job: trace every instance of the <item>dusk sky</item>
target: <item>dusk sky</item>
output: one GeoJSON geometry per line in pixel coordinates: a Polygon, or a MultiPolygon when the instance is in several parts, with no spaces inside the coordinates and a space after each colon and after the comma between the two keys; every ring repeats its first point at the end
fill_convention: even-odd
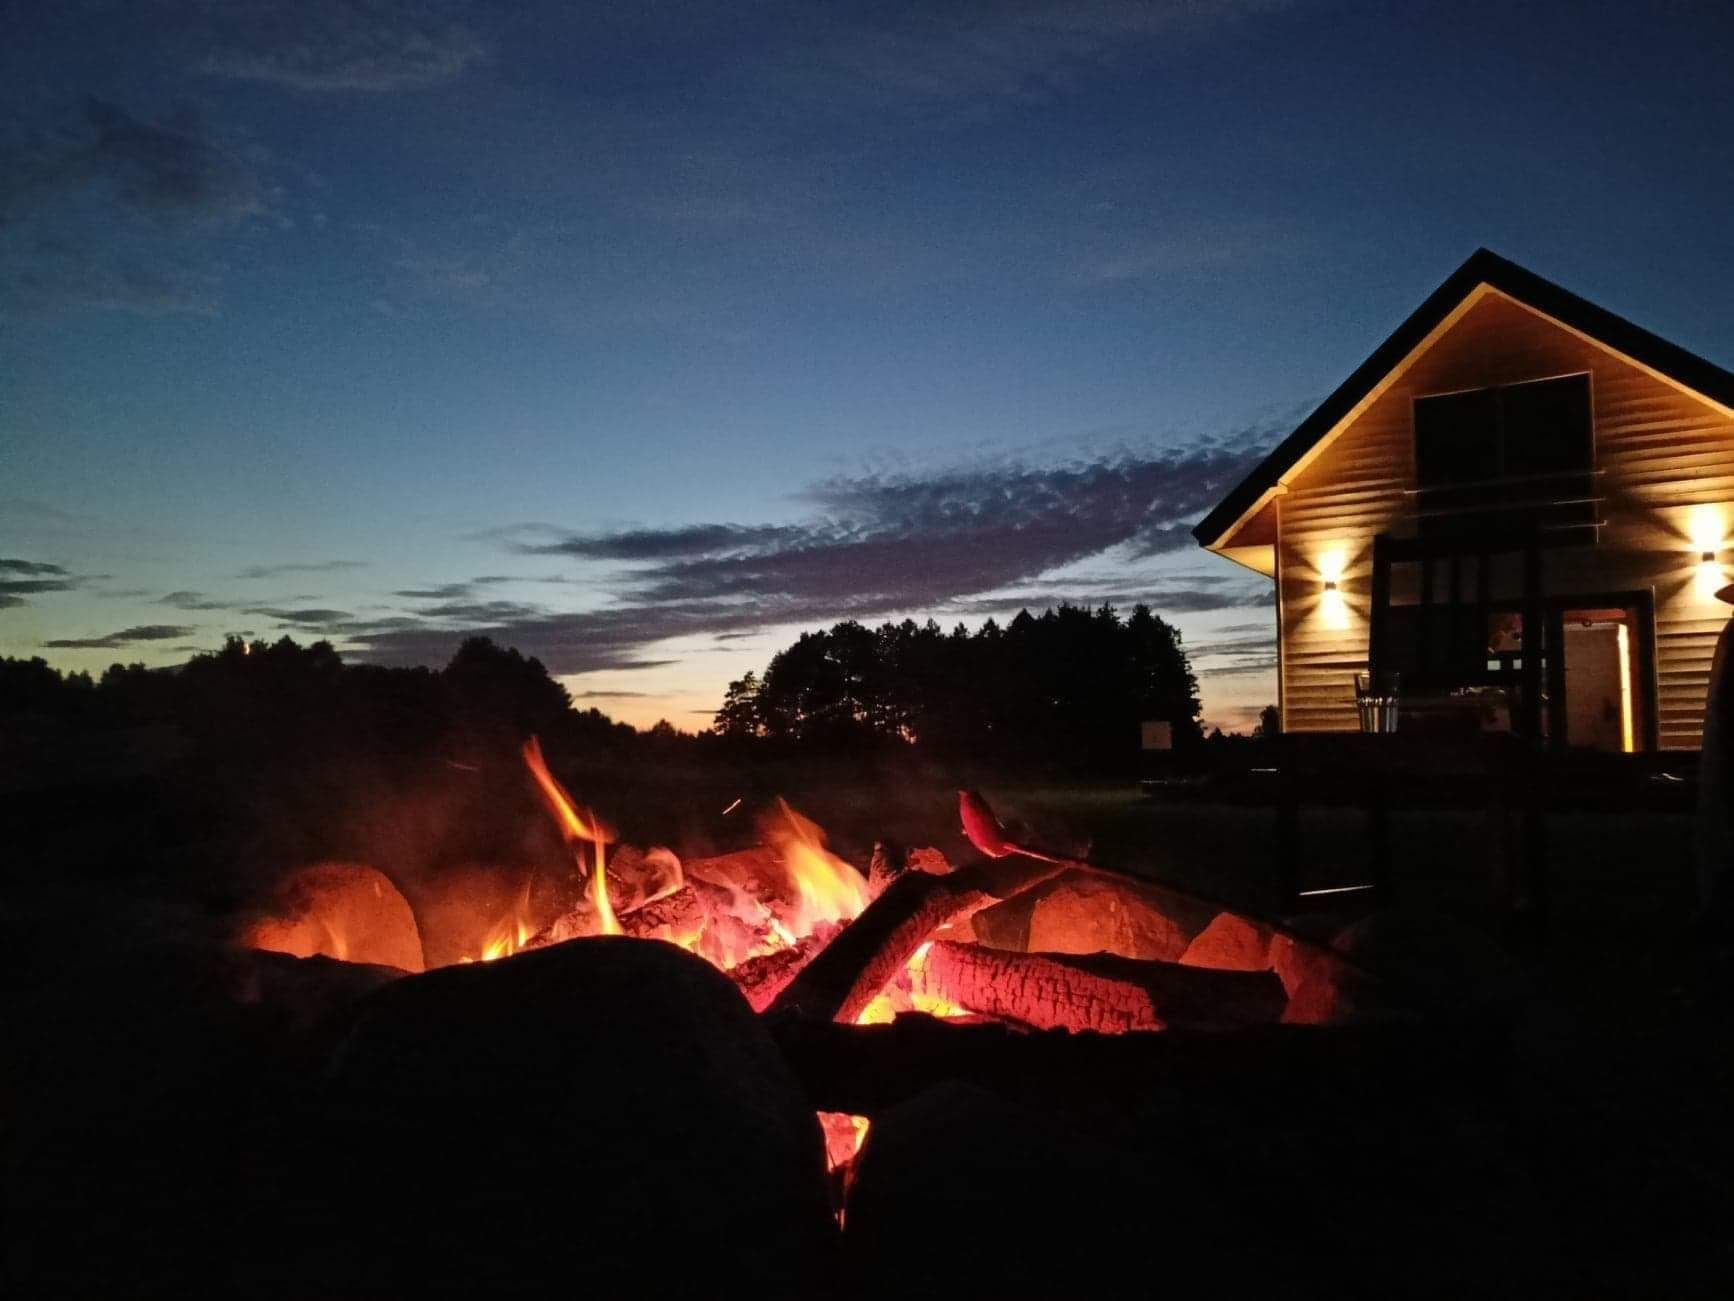
{"type": "Polygon", "coordinates": [[[704,727],[725,686],[805,629],[845,618],[1005,619],[1023,605],[1146,601],[1185,632],[1211,722],[1241,728],[1275,693],[1270,583],[1197,549],[1188,527],[1481,244],[1725,366],[1734,358],[1734,7],[1724,2],[1440,5],[1218,0],[1140,4],[468,4],[430,0],[47,0],[0,8],[0,652],[96,671],[117,660],[172,665],[232,634],[331,640],[350,658],[439,665],[472,630],[539,656],[579,700],[632,722],[704,727]]]}

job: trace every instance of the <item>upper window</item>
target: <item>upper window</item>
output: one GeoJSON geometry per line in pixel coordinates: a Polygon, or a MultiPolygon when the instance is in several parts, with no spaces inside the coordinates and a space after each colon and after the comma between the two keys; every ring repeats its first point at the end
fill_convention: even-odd
{"type": "Polygon", "coordinates": [[[1420,398],[1414,404],[1418,518],[1422,534],[1514,534],[1539,526],[1543,541],[1554,545],[1593,542],[1598,515],[1594,492],[1593,446],[1588,375],[1575,376],[1420,398]]]}

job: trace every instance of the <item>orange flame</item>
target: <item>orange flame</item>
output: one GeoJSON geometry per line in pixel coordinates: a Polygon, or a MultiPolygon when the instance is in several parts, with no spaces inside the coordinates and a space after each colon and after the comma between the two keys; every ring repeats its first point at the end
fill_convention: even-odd
{"type": "Polygon", "coordinates": [[[814,823],[795,811],[779,796],[775,816],[768,820],[764,829],[767,841],[779,851],[798,895],[794,930],[801,935],[809,934],[820,922],[844,922],[857,917],[869,903],[868,883],[855,868],[826,849],[824,832],[814,823]]]}
{"type": "Polygon", "coordinates": [[[498,924],[484,940],[480,957],[480,961],[491,961],[514,954],[523,948],[534,933],[529,919],[531,886],[531,880],[527,877],[523,889],[511,913],[498,924]]]}
{"type": "Polygon", "coordinates": [[[595,861],[588,892],[597,912],[601,935],[622,935],[623,930],[613,910],[607,887],[605,857],[605,842],[599,838],[594,843],[595,861]]]}
{"type": "Polygon", "coordinates": [[[523,757],[545,800],[569,843],[577,841],[596,843],[611,838],[592,814],[588,825],[582,818],[570,796],[550,772],[545,762],[538,738],[531,736],[524,744],[523,757]]]}
{"type": "Polygon", "coordinates": [[[588,821],[582,816],[569,795],[547,768],[538,739],[532,735],[524,744],[523,757],[547,804],[554,815],[568,843],[589,842],[594,848],[594,863],[587,892],[596,910],[601,935],[621,935],[623,930],[614,912],[607,890],[605,845],[614,837],[592,812],[588,812],[588,821]]]}

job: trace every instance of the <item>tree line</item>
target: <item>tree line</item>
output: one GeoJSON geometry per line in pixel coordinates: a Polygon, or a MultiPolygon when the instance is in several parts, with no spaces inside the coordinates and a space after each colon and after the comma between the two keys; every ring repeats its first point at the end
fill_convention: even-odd
{"type": "Polygon", "coordinates": [[[538,660],[479,636],[467,639],[443,668],[347,664],[330,644],[231,640],[173,670],[116,663],[98,677],[58,671],[41,659],[0,659],[0,722],[13,737],[59,737],[148,725],[166,725],[211,762],[273,767],[331,754],[438,757],[509,754],[532,732],[554,747],[604,760],[716,750],[817,754],[908,747],[932,756],[1033,768],[1123,770],[1136,759],[1142,720],[1169,722],[1182,751],[1200,740],[1198,686],[1176,629],[1140,604],[1125,616],[1105,605],[1095,610],[1064,604],[1036,616],[1025,610],[1003,627],[991,618],[973,633],[961,623],[947,633],[932,619],[868,627],[851,620],[804,634],[772,658],[766,669],[730,683],[711,730],[692,737],[664,723],[642,732],[593,708],[581,710],[538,660]]]}
{"type": "Polygon", "coordinates": [[[243,759],[364,751],[380,755],[455,755],[461,751],[509,752],[531,733],[611,750],[629,745],[644,734],[593,709],[576,710],[566,689],[535,659],[481,637],[466,639],[443,669],[347,664],[328,641],[302,645],[287,636],[272,643],[231,638],[217,651],[200,654],[175,669],[116,663],[100,675],[61,672],[41,659],[0,658],[0,720],[14,735],[64,734],[167,725],[203,752],[243,759]]]}
{"type": "Polygon", "coordinates": [[[1176,629],[1140,604],[1125,618],[1107,604],[1093,610],[1064,603],[1037,616],[1024,609],[1003,628],[991,618],[973,633],[960,623],[946,634],[933,619],[867,627],[851,620],[803,636],[773,657],[762,675],[752,672],[730,684],[714,724],[719,736],[746,741],[835,748],[905,744],[942,756],[1029,766],[1121,769],[1137,757],[1142,720],[1168,721],[1177,748],[1186,749],[1200,740],[1198,685],[1176,629]]]}

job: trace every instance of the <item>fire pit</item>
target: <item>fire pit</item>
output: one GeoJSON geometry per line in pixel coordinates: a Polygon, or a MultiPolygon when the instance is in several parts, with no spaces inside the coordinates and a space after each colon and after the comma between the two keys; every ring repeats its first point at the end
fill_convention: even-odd
{"type": "MultiPolygon", "coordinates": [[[[1321,1185],[1376,1229],[1389,1215],[1361,1186],[1394,1131],[1427,1121],[1406,1178],[1461,1166],[1460,1134],[1503,1042],[1494,1023],[1443,1014],[1434,994],[1365,969],[1354,936],[1256,919],[1185,893],[1015,841],[977,795],[960,797],[963,828],[981,857],[955,866],[936,851],[878,849],[864,872],[830,851],[822,830],[780,799],[761,810],[759,845],[708,858],[625,844],[561,785],[532,740],[524,765],[575,857],[572,876],[554,883],[513,870],[461,872],[412,898],[370,866],[322,863],[287,877],[272,908],[239,927],[237,948],[114,953],[68,990],[38,1090],[22,1110],[9,1240],[18,1276],[42,1292],[217,1290],[274,1297],[544,1291],[564,1282],[612,1294],[899,1295],[984,1288],[1022,1296],[1104,1290],[1141,1261],[1151,1231],[1280,1277],[1286,1252],[1319,1229],[1311,1215],[1279,1233],[1291,1184],[1233,1172],[1284,1148],[1302,1164],[1354,1138],[1321,1185]],[[125,1009],[125,1035],[81,1034],[125,1009]]],[[[1312,1248],[1352,1259],[1354,1236],[1312,1248]]]]}

